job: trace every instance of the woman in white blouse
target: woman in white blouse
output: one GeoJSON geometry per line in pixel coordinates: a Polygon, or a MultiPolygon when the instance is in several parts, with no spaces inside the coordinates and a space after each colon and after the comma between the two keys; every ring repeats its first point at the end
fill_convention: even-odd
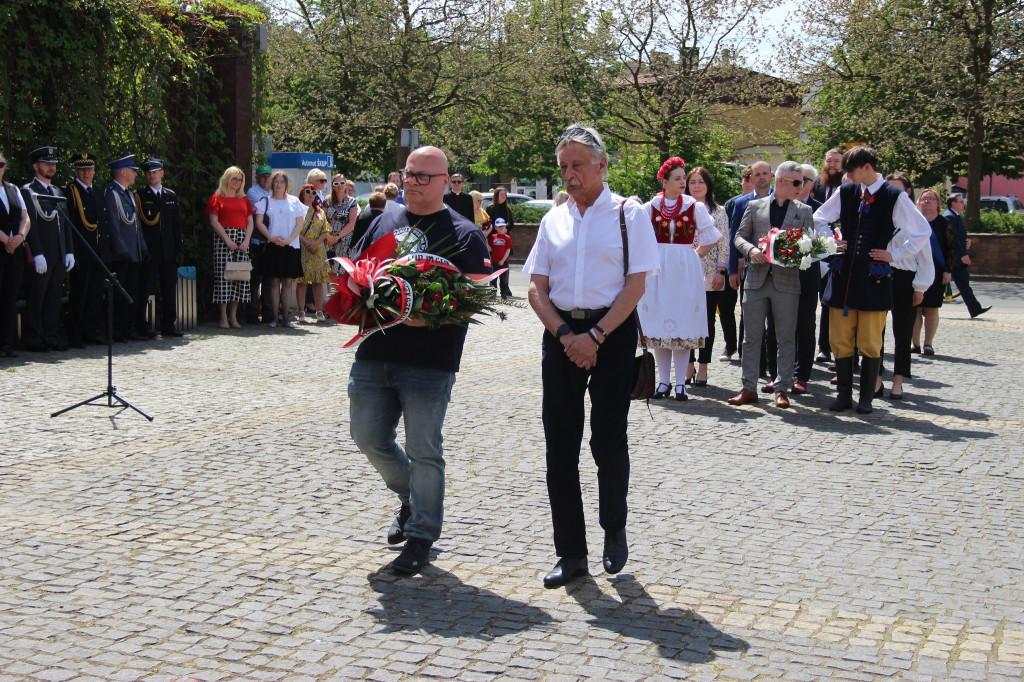
{"type": "Polygon", "coordinates": [[[306,210],[296,197],[288,194],[290,184],[287,174],[278,170],[272,175],[271,184],[272,195],[265,201],[259,202],[255,207],[255,226],[268,241],[262,262],[263,276],[269,279],[271,291],[271,305],[274,317],[269,327],[295,328],[288,317],[293,287],[293,279],[302,276],[303,272],[301,263],[299,238],[306,210]]]}

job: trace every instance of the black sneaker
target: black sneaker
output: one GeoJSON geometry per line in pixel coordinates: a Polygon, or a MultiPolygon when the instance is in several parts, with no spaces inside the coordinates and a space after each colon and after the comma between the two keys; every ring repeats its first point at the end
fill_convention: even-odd
{"type": "Polygon", "coordinates": [[[398,544],[406,540],[404,533],[404,527],[411,515],[411,508],[407,505],[403,503],[389,530],[387,537],[388,544],[398,544]]]}
{"type": "Polygon", "coordinates": [[[393,570],[401,574],[412,575],[420,572],[429,562],[429,556],[432,542],[416,538],[409,538],[403,550],[399,555],[390,565],[393,570]]]}

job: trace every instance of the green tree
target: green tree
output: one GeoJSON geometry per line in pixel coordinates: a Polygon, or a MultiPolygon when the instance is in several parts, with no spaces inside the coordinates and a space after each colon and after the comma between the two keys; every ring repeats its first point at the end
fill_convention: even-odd
{"type": "Polygon", "coordinates": [[[950,176],[968,176],[967,222],[972,226],[978,221],[981,176],[994,171],[1017,178],[1024,170],[1020,141],[1024,128],[1024,46],[1020,31],[1024,21],[1024,3],[1020,0],[886,0],[880,4],[869,0],[826,0],[805,26],[810,39],[797,46],[808,65],[807,79],[817,90],[810,104],[812,148],[819,153],[836,142],[865,140],[877,148],[893,170],[904,169],[926,184],[950,176]]]}

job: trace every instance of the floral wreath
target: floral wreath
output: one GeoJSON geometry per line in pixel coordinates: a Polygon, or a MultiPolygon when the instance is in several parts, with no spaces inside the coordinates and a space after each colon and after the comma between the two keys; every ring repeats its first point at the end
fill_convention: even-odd
{"type": "Polygon", "coordinates": [[[680,157],[671,157],[662,164],[657,174],[657,179],[664,182],[667,178],[676,167],[682,167],[685,173],[686,164],[684,159],[680,157]]]}

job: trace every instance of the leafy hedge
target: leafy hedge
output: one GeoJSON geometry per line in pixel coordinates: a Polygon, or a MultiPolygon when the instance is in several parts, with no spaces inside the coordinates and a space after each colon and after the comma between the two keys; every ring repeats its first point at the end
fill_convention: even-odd
{"type": "Polygon", "coordinates": [[[521,205],[511,204],[510,209],[512,217],[516,224],[538,224],[544,216],[550,209],[543,207],[528,207],[521,205]]]}
{"type": "MultiPolygon", "coordinates": [[[[213,233],[203,215],[206,202],[232,155],[218,110],[220,86],[212,71],[216,60],[250,54],[255,25],[266,19],[253,3],[242,0],[208,0],[186,3],[169,0],[7,0],[0,11],[0,35],[4,36],[4,48],[0,53],[0,105],[3,109],[0,148],[8,162],[5,180],[22,184],[33,175],[27,152],[46,144],[57,146],[62,161],[79,152],[92,152],[98,157],[95,185],[103,188],[111,181],[106,162],[129,153],[159,156],[167,166],[165,184],[179,195],[188,263],[197,265],[201,312],[211,311],[213,233]]],[[[63,187],[74,178],[69,164],[61,162],[53,181],[63,187]]],[[[255,55],[253,69],[257,90],[265,75],[265,59],[255,55]]],[[[253,112],[257,129],[260,111],[253,112]]],[[[140,175],[135,187],[145,183],[140,175]]]]}
{"type": "Polygon", "coordinates": [[[1010,213],[1004,213],[993,211],[981,211],[979,224],[975,231],[979,233],[1012,234],[1024,234],[1024,214],[1010,213]]]}

